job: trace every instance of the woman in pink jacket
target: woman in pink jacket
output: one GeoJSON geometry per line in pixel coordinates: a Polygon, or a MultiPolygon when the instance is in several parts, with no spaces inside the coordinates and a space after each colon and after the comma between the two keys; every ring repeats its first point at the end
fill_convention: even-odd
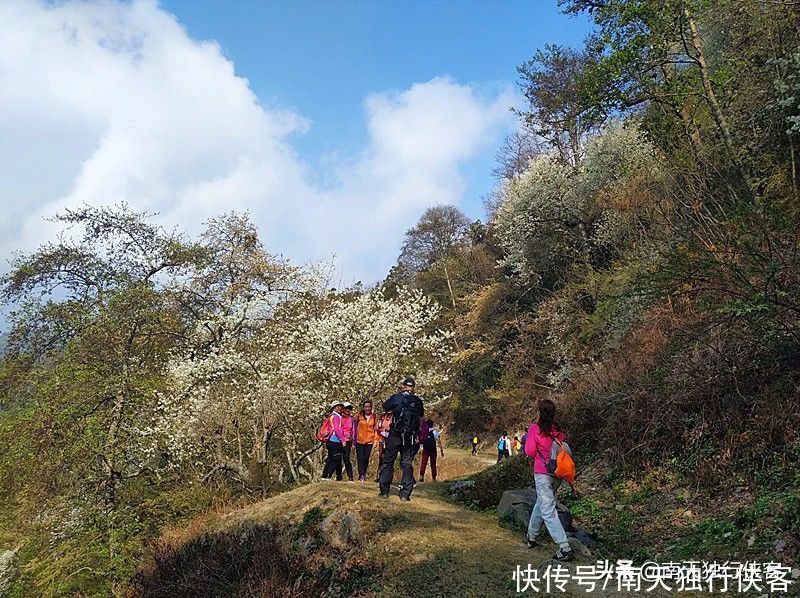
{"type": "Polygon", "coordinates": [[[344,404],[340,401],[333,401],[330,414],[332,434],[326,443],[326,447],[328,451],[326,462],[323,469],[322,480],[330,480],[335,473],[338,481],[342,479],[342,467],[343,445],[344,434],[342,428],[342,418],[341,414],[344,404]]]}
{"type": "Polygon", "coordinates": [[[341,424],[343,436],[342,441],[342,459],[345,471],[350,482],[354,481],[352,464],[350,456],[354,438],[355,438],[354,419],[352,415],[353,404],[346,401],[343,405],[341,424]]]}
{"type": "Polygon", "coordinates": [[[536,547],[538,535],[545,524],[552,539],[559,547],[553,559],[567,561],[573,558],[566,533],[557,514],[555,492],[561,480],[547,473],[547,464],[554,439],[562,443],[565,439],[565,434],[555,421],[556,409],[553,401],[546,399],[539,402],[538,408],[539,414],[538,420],[529,427],[525,445],[525,453],[534,460],[534,479],[536,494],[536,502],[532,511],[528,527],[527,538],[529,547],[536,547]]]}

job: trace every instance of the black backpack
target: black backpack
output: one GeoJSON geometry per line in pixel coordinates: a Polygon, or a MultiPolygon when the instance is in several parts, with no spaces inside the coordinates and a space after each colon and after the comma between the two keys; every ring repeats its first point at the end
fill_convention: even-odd
{"type": "Polygon", "coordinates": [[[413,441],[419,434],[420,419],[419,410],[417,404],[419,400],[414,394],[404,394],[402,402],[399,408],[394,411],[391,429],[392,433],[406,440],[413,441]]]}
{"type": "Polygon", "coordinates": [[[428,437],[423,442],[423,448],[427,453],[436,452],[436,438],[433,427],[428,431],[428,437]]]}

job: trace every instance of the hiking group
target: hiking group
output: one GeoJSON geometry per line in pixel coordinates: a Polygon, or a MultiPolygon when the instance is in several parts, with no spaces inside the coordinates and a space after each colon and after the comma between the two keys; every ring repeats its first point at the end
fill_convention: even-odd
{"type": "Polygon", "coordinates": [[[355,444],[359,481],[364,483],[373,448],[377,447],[379,468],[378,479],[381,497],[388,498],[394,474],[394,465],[399,455],[402,474],[399,490],[400,500],[409,501],[414,486],[417,482],[413,470],[413,460],[421,448],[420,478],[423,482],[429,464],[432,478],[436,482],[437,472],[437,450],[444,455],[440,434],[430,419],[424,419],[424,407],[422,401],[415,391],[417,382],[409,377],[403,380],[400,390],[382,404],[383,412],[379,417],[375,412],[371,401],[364,401],[360,411],[353,417],[352,413],[353,405],[348,402],[334,401],[317,437],[327,447],[327,456],[322,475],[322,480],[341,479],[343,467],[350,482],[354,480],[350,455],[355,444]]]}
{"type": "MultiPolygon", "coordinates": [[[[342,479],[342,466],[351,482],[353,475],[350,459],[351,447],[355,443],[359,480],[364,483],[372,449],[377,446],[379,467],[379,497],[388,499],[394,473],[395,462],[399,455],[402,474],[398,495],[402,501],[409,501],[416,482],[413,470],[413,459],[421,448],[420,476],[423,482],[428,463],[431,467],[432,480],[436,481],[437,448],[444,455],[441,439],[431,420],[424,419],[424,404],[415,391],[416,385],[414,378],[405,378],[399,391],[382,404],[383,414],[377,417],[370,401],[365,401],[357,415],[352,417],[352,403],[335,401],[316,437],[327,446],[327,457],[322,476],[322,480],[342,479]]],[[[552,400],[545,399],[538,403],[538,419],[531,424],[521,440],[515,435],[512,440],[504,431],[497,444],[498,463],[512,454],[522,452],[532,459],[536,500],[529,519],[526,540],[529,547],[536,547],[543,526],[559,548],[552,558],[564,561],[574,558],[566,533],[557,513],[555,494],[562,481],[574,484],[575,466],[563,428],[556,422],[556,407],[552,400]]],[[[477,434],[473,434],[471,441],[472,454],[476,454],[479,441],[477,434]]]]}

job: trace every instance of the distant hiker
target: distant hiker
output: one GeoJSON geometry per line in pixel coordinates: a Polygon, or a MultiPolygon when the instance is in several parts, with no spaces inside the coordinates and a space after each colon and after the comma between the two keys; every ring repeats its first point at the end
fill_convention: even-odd
{"type": "Polygon", "coordinates": [[[362,403],[362,408],[355,417],[355,435],[356,453],[359,481],[363,483],[366,479],[366,474],[369,464],[371,453],[375,445],[379,444],[380,438],[378,431],[378,418],[373,412],[373,407],[372,402],[367,400],[362,403]]]}
{"type": "Polygon", "coordinates": [[[428,432],[422,442],[422,453],[420,465],[420,481],[424,482],[425,474],[428,462],[430,461],[432,480],[436,483],[437,471],[437,445],[440,450],[442,457],[444,455],[439,432],[435,429],[433,421],[429,419],[426,421],[428,432]]]}
{"type": "Polygon", "coordinates": [[[380,466],[386,446],[386,441],[389,435],[389,430],[391,425],[392,417],[391,412],[384,412],[378,419],[377,430],[379,438],[378,443],[378,473],[375,480],[376,482],[380,482],[380,466]]]}
{"type": "Polygon", "coordinates": [[[331,405],[331,411],[317,437],[325,443],[328,452],[326,461],[322,475],[322,480],[330,480],[335,472],[338,480],[342,480],[342,440],[344,436],[341,424],[341,413],[343,406],[342,401],[333,401],[331,405]]]}
{"type": "Polygon", "coordinates": [[[522,436],[520,441],[521,445],[521,449],[524,454],[524,452],[526,443],[528,435],[527,431],[524,432],[522,436]]]}
{"type": "Polygon", "coordinates": [[[565,531],[556,511],[555,493],[562,480],[548,473],[548,462],[553,441],[564,442],[565,434],[555,420],[556,411],[555,404],[550,399],[543,399],[538,405],[539,419],[529,427],[525,447],[525,453],[534,460],[534,479],[536,494],[536,502],[532,511],[526,536],[529,547],[534,547],[543,524],[547,527],[550,536],[559,547],[553,558],[557,560],[571,560],[573,556],[565,531]]]}
{"type": "Polygon", "coordinates": [[[512,455],[514,455],[519,454],[521,445],[519,437],[515,435],[513,439],[511,444],[512,448],[512,455]]]}
{"type": "Polygon", "coordinates": [[[392,420],[380,468],[380,497],[388,498],[393,475],[394,463],[399,453],[401,459],[402,477],[400,493],[401,500],[409,500],[414,485],[413,468],[412,464],[415,446],[418,442],[420,419],[424,414],[424,407],[422,401],[415,393],[416,384],[413,378],[408,377],[403,381],[400,392],[395,394],[383,403],[383,410],[392,412],[392,420]]]}
{"type": "Polygon", "coordinates": [[[504,431],[498,442],[497,448],[498,452],[497,464],[504,458],[508,458],[510,455],[511,445],[511,441],[508,437],[508,433],[504,431]]]}
{"type": "Polygon", "coordinates": [[[420,450],[423,439],[427,438],[429,430],[428,422],[425,418],[420,418],[419,423],[419,427],[418,432],[415,443],[412,449],[412,459],[414,459],[419,451],[420,450]]]}
{"type": "Polygon", "coordinates": [[[342,412],[342,431],[344,436],[342,445],[343,449],[343,460],[344,468],[350,482],[354,481],[352,464],[350,457],[355,432],[354,429],[354,419],[352,416],[352,403],[348,402],[344,402],[342,412]]]}
{"type": "Polygon", "coordinates": [[[479,441],[477,434],[473,434],[472,441],[471,439],[472,450],[471,454],[474,455],[477,453],[477,449],[479,441]]]}

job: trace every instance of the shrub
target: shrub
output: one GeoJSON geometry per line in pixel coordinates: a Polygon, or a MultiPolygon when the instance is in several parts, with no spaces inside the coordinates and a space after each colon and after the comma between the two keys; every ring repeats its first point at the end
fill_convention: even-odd
{"type": "Polygon", "coordinates": [[[503,493],[507,490],[522,489],[533,485],[532,461],[526,455],[516,455],[471,477],[475,482],[474,486],[465,489],[457,495],[459,501],[484,509],[496,507],[499,503],[503,493]]]}

